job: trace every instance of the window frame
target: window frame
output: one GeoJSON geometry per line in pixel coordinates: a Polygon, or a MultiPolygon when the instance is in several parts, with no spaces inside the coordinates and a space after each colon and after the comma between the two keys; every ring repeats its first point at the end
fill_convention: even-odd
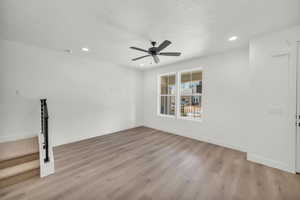
{"type": "Polygon", "coordinates": [[[203,116],[203,96],[204,91],[203,82],[203,68],[201,67],[196,67],[198,68],[193,68],[182,70],[177,72],[177,97],[178,101],[176,102],[177,112],[177,119],[193,121],[202,122],[203,116]],[[184,95],[187,96],[200,96],[201,98],[201,111],[200,109],[201,116],[200,118],[188,117],[182,117],[181,114],[180,110],[181,106],[181,74],[184,73],[189,72],[191,73],[196,71],[201,71],[202,75],[202,89],[201,94],[197,95],[184,95]]]}
{"type": "Polygon", "coordinates": [[[157,88],[157,115],[161,117],[171,118],[176,119],[177,113],[177,88],[178,90],[177,83],[177,73],[175,72],[169,72],[167,73],[159,74],[157,78],[158,81],[156,82],[158,83],[157,88]],[[161,77],[164,76],[169,76],[171,75],[175,75],[175,94],[171,95],[172,94],[161,94],[161,77]],[[161,96],[170,96],[170,97],[174,96],[175,100],[175,111],[174,115],[165,114],[161,114],[160,110],[161,108],[161,96]]]}
{"type": "MultiPolygon", "coordinates": [[[[161,117],[164,117],[173,119],[186,120],[191,121],[202,122],[203,118],[203,106],[204,88],[203,86],[204,80],[203,76],[204,72],[203,67],[197,67],[195,68],[191,68],[178,71],[159,74],[157,76],[157,84],[158,82],[157,89],[157,115],[161,117]],[[181,74],[184,73],[189,72],[193,72],[195,71],[201,71],[202,73],[202,90],[200,95],[195,95],[197,96],[201,96],[201,109],[200,114],[201,112],[201,116],[200,118],[188,117],[182,117],[181,114],[180,110],[181,106],[181,74]],[[175,75],[175,94],[173,95],[161,95],[161,77],[167,75],[175,75]],[[174,96],[175,98],[175,114],[173,115],[162,114],[160,113],[161,103],[161,96],[174,96]]],[[[194,96],[192,95],[187,95],[190,96],[194,96]]]]}

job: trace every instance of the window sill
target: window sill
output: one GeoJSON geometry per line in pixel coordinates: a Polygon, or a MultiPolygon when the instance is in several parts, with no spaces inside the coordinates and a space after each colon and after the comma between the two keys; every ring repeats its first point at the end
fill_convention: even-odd
{"type": "Polygon", "coordinates": [[[174,115],[170,115],[158,114],[159,117],[167,118],[176,119],[175,115],[173,116],[174,115]]]}
{"type": "Polygon", "coordinates": [[[169,115],[158,114],[157,116],[159,117],[166,118],[174,119],[179,120],[185,120],[189,121],[202,122],[202,118],[198,119],[187,117],[180,117],[169,115]]]}
{"type": "Polygon", "coordinates": [[[202,118],[198,119],[187,117],[178,117],[179,120],[185,120],[189,121],[202,122],[202,118]]]}

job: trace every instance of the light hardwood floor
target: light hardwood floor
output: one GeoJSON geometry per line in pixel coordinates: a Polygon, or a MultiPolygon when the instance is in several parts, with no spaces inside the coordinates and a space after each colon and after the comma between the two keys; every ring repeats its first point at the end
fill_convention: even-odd
{"type": "Polygon", "coordinates": [[[141,127],[57,147],[54,152],[56,168],[56,174],[42,179],[36,178],[0,190],[0,200],[17,199],[36,200],[52,199],[87,200],[91,199],[128,200],[140,199],[145,200],[157,200],[180,199],[188,200],[197,199],[201,200],[210,199],[220,200],[224,199],[263,200],[300,200],[300,176],[288,173],[246,161],[244,153],[237,151],[152,129],[141,127]]]}

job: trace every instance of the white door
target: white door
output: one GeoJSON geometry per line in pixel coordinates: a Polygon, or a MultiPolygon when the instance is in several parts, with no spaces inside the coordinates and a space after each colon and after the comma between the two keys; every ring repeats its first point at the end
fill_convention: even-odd
{"type": "Polygon", "coordinates": [[[297,69],[298,73],[297,80],[298,84],[297,91],[297,115],[298,119],[297,132],[297,145],[296,162],[296,169],[300,174],[300,42],[298,42],[297,49],[298,54],[297,59],[297,69]]]}

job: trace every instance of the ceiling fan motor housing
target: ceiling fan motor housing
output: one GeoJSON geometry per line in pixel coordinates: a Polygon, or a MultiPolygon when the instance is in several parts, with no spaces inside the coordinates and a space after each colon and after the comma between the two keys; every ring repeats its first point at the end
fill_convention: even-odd
{"type": "Polygon", "coordinates": [[[152,55],[157,55],[157,47],[152,47],[148,49],[149,53],[152,55]]]}

